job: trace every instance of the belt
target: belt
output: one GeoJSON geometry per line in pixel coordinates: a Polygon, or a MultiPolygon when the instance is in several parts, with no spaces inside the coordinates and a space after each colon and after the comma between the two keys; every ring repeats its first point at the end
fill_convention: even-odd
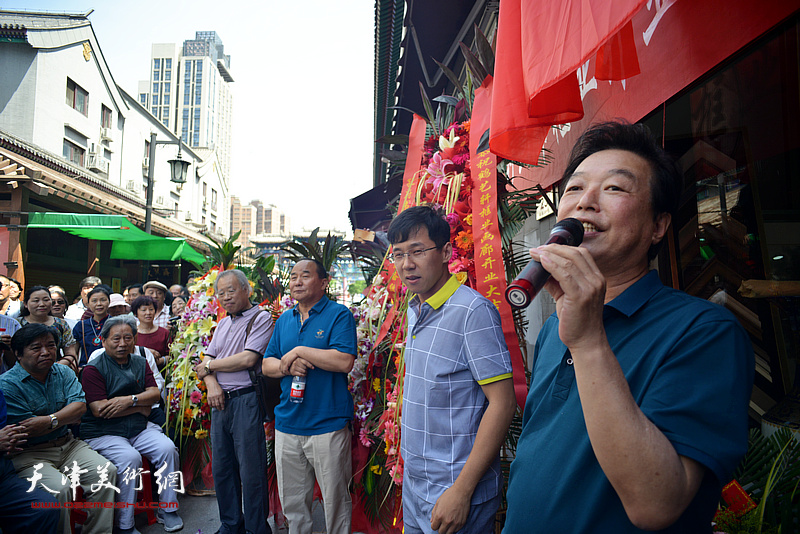
{"type": "MultiPolygon", "coordinates": [[[[73,439],[73,435],[69,429],[66,434],[58,438],[54,439],[28,446],[24,446],[22,452],[33,450],[37,450],[54,447],[59,447],[63,446],[68,443],[73,439]]],[[[16,454],[12,453],[10,454],[13,456],[16,454]]]]}
{"type": "Polygon", "coordinates": [[[255,387],[252,386],[238,389],[230,391],[224,391],[225,399],[231,399],[250,393],[255,392],[255,387]]]}

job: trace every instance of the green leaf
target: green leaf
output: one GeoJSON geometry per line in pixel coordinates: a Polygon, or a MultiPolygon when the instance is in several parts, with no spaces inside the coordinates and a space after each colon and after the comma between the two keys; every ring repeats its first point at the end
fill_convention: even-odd
{"type": "Polygon", "coordinates": [[[465,90],[460,81],[453,71],[448,67],[444,64],[434,59],[436,63],[458,92],[467,103],[467,110],[471,115],[471,105],[469,96],[468,96],[471,92],[469,89],[465,90]]]}
{"type": "Polygon", "coordinates": [[[421,81],[420,80],[419,84],[422,101],[424,107],[428,118],[428,123],[432,126],[434,133],[438,138],[439,133],[437,130],[436,121],[436,117],[433,111],[432,105],[421,81]]]}
{"type": "Polygon", "coordinates": [[[494,71],[495,55],[491,45],[486,37],[477,25],[474,26],[475,32],[475,41],[482,64],[489,75],[493,75],[494,71]]]}
{"type": "Polygon", "coordinates": [[[490,133],[490,129],[487,128],[485,132],[481,136],[479,142],[478,148],[476,149],[476,153],[480,153],[484,151],[489,149],[490,133]]]}
{"type": "Polygon", "coordinates": [[[475,85],[479,86],[487,76],[487,71],[472,51],[463,43],[459,43],[460,48],[465,58],[468,67],[470,71],[479,82],[475,85]]]}
{"type": "Polygon", "coordinates": [[[452,96],[446,95],[441,95],[434,98],[433,101],[443,103],[453,107],[457,105],[460,100],[452,96]]]}

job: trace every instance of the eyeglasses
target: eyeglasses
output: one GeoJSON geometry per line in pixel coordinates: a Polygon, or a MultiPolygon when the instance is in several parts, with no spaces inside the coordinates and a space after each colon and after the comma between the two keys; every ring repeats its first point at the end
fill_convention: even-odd
{"type": "Polygon", "coordinates": [[[414,260],[419,260],[425,257],[425,253],[428,251],[440,248],[440,247],[435,246],[424,249],[420,249],[411,251],[407,253],[396,252],[390,255],[390,258],[393,263],[400,263],[404,261],[407,257],[411,257],[414,260]]]}
{"type": "Polygon", "coordinates": [[[66,301],[62,300],[52,300],[53,304],[58,305],[66,305],[66,301]]]}

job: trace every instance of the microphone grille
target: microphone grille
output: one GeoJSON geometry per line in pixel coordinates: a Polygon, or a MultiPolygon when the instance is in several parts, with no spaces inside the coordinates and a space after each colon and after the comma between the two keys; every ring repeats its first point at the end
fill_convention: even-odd
{"type": "Polygon", "coordinates": [[[575,246],[579,245],[582,241],[584,233],[583,224],[578,220],[574,218],[565,218],[554,225],[553,231],[559,228],[566,230],[573,238],[575,246]]]}

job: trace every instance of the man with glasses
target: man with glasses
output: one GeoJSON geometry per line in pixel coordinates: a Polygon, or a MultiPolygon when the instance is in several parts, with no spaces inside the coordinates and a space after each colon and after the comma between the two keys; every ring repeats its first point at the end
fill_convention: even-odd
{"type": "Polygon", "coordinates": [[[484,533],[494,531],[494,518],[500,502],[501,479],[499,451],[516,408],[510,357],[503,335],[499,313],[493,304],[473,289],[462,285],[449,273],[448,265],[452,255],[449,224],[430,207],[420,206],[405,210],[392,221],[387,233],[393,248],[391,257],[404,284],[414,296],[409,303],[405,355],[401,451],[404,461],[403,512],[405,533],[484,533]]]}
{"type": "Polygon", "coordinates": [[[251,287],[243,271],[234,269],[219,273],[215,283],[215,293],[220,303],[228,314],[218,325],[204,358],[195,368],[199,378],[204,380],[208,391],[208,401],[212,409],[211,416],[212,470],[221,523],[219,534],[235,534],[246,531],[255,534],[269,534],[271,530],[267,523],[269,510],[267,476],[266,440],[263,425],[263,417],[257,393],[248,370],[257,368],[271,338],[273,329],[271,313],[264,313],[250,302],[251,287]]]}
{"type": "Polygon", "coordinates": [[[94,276],[88,276],[82,280],[79,286],[79,289],[81,297],[76,303],[69,306],[65,315],[65,319],[71,320],[77,322],[83,320],[85,312],[89,311],[88,304],[88,295],[91,290],[102,283],[101,278],[94,276]]]}

